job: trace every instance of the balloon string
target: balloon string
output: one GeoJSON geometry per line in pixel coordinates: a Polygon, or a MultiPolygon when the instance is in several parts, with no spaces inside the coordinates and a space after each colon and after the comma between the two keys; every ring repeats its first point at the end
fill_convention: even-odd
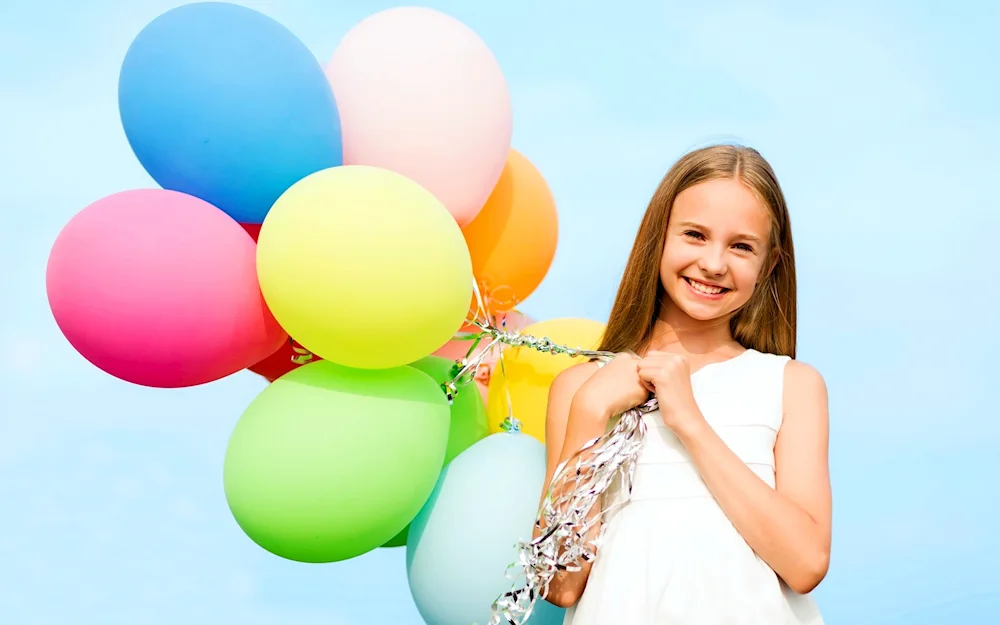
{"type": "MultiPolygon", "coordinates": [[[[500,425],[501,429],[508,432],[520,432],[522,429],[522,424],[514,415],[512,398],[510,392],[510,386],[504,383],[503,388],[506,403],[507,413],[505,419],[500,425]]],[[[501,373],[506,380],[507,376],[505,365],[504,346],[501,342],[498,346],[499,351],[498,356],[498,362],[501,373]]]]}
{"type": "Polygon", "coordinates": [[[480,338],[489,342],[479,354],[464,359],[456,363],[452,379],[442,385],[448,399],[452,401],[460,390],[471,382],[474,374],[494,349],[501,349],[500,353],[502,357],[504,347],[527,348],[546,353],[597,360],[607,361],[614,357],[614,353],[561,345],[552,341],[547,337],[537,337],[510,330],[497,326],[490,313],[478,284],[474,280],[472,289],[476,299],[477,310],[466,320],[466,324],[478,328],[479,332],[467,334],[468,338],[480,338]]]}

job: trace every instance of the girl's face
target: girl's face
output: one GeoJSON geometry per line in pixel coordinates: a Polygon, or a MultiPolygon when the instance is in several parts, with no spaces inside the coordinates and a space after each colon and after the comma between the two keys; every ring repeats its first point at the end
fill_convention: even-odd
{"type": "Polygon", "coordinates": [[[762,271],[772,258],[769,247],[770,213],[756,195],[736,179],[718,179],[694,185],[677,195],[670,215],[666,242],[660,265],[660,278],[670,301],[666,303],[672,314],[679,312],[696,321],[706,321],[730,316],[750,299],[762,271]]]}

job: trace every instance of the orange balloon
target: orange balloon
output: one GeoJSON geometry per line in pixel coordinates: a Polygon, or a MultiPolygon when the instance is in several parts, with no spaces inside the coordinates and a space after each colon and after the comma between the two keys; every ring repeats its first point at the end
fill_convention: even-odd
{"type": "Polygon", "coordinates": [[[526,299],[540,284],[551,266],[555,253],[558,235],[558,220],[555,202],[548,185],[538,170],[522,155],[512,148],[500,178],[486,204],[473,221],[462,229],[470,252],[475,277],[492,312],[510,310],[526,299]]]}

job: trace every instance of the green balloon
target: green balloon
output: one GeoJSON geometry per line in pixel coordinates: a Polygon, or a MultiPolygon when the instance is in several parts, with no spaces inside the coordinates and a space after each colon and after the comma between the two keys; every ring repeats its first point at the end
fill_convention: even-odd
{"type": "MultiPolygon", "coordinates": [[[[485,405],[475,383],[471,383],[465,388],[460,390],[452,402],[450,426],[448,437],[448,443],[443,466],[449,463],[463,451],[475,443],[489,435],[489,426],[485,405]]],[[[431,355],[413,363],[409,366],[424,372],[441,385],[449,381],[454,377],[453,369],[455,364],[453,360],[431,355]]],[[[382,546],[387,548],[406,546],[409,525],[382,546]]]]}
{"type": "Polygon", "coordinates": [[[224,483],[227,500],[236,522],[253,541],[271,553],[290,560],[313,563],[342,561],[376,549],[404,529],[424,504],[437,481],[447,449],[450,417],[448,402],[438,383],[417,369],[405,366],[380,370],[356,370],[324,360],[301,366],[276,380],[254,399],[235,427],[225,455],[224,483]]]}
{"type": "MultiPolygon", "coordinates": [[[[479,390],[473,382],[466,387],[460,390],[453,400],[451,406],[451,418],[448,442],[444,463],[448,463],[464,450],[489,435],[489,427],[486,409],[479,390]]],[[[409,365],[425,373],[440,385],[450,381],[454,376],[454,361],[446,358],[430,355],[409,365]]]]}
{"type": "Polygon", "coordinates": [[[408,536],[410,526],[408,525],[395,536],[384,544],[381,546],[385,548],[406,547],[408,536]]]}

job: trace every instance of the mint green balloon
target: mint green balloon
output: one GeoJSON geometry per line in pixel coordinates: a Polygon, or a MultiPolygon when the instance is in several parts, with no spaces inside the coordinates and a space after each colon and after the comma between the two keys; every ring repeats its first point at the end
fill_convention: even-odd
{"type": "Polygon", "coordinates": [[[427,374],[407,366],[381,370],[356,370],[324,360],[302,366],[277,379],[255,398],[236,425],[227,449],[224,467],[224,489],[233,516],[248,537],[267,551],[290,560],[314,563],[342,561],[376,549],[404,529],[415,516],[433,490],[442,466],[448,443],[450,408],[440,385],[427,374]]]}
{"type": "MultiPolygon", "coordinates": [[[[451,405],[451,414],[447,448],[443,465],[446,465],[463,451],[475,443],[489,435],[489,425],[485,405],[475,383],[471,383],[456,395],[451,405]]],[[[432,355],[412,363],[410,366],[424,372],[437,382],[443,384],[453,379],[454,360],[432,355]]],[[[406,546],[408,526],[382,546],[389,548],[406,546]]]]}

